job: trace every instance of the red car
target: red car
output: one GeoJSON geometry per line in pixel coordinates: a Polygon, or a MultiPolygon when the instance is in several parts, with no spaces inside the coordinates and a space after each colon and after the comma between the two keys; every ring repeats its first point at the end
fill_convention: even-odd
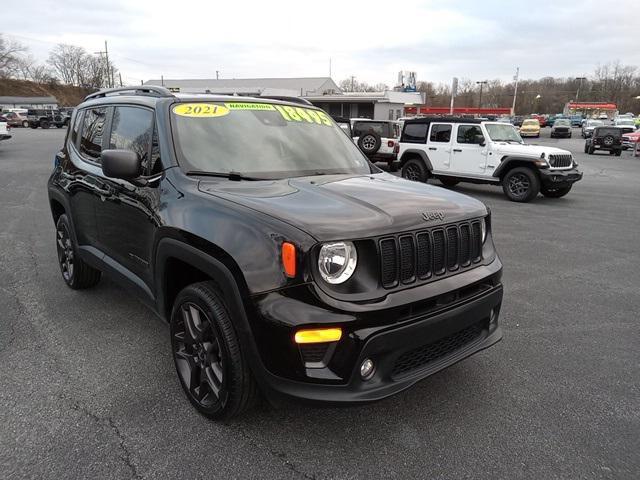
{"type": "Polygon", "coordinates": [[[544,116],[540,115],[531,115],[530,119],[531,118],[536,119],[539,121],[540,125],[540,127],[545,127],[546,125],[546,119],[544,116]]]}
{"type": "Polygon", "coordinates": [[[633,149],[636,143],[640,143],[640,130],[635,132],[623,134],[622,137],[622,148],[626,150],[627,149],[633,149]]]}

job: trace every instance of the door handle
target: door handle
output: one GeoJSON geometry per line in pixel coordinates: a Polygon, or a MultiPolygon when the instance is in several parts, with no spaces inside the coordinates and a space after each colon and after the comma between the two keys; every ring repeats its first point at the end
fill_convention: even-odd
{"type": "Polygon", "coordinates": [[[429,147],[429,151],[430,150],[434,151],[438,149],[435,147],[429,147]]]}
{"type": "Polygon", "coordinates": [[[453,152],[462,152],[462,149],[453,149],[453,152]]]}

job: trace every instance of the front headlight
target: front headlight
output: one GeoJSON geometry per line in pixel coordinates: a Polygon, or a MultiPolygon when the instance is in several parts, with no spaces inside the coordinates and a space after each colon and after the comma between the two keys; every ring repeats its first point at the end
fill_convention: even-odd
{"type": "Polygon", "coordinates": [[[355,270],[357,263],[357,253],[354,243],[347,241],[342,242],[335,242],[324,244],[320,250],[318,260],[318,267],[322,278],[329,284],[341,284],[348,280],[352,275],[355,270]]]}

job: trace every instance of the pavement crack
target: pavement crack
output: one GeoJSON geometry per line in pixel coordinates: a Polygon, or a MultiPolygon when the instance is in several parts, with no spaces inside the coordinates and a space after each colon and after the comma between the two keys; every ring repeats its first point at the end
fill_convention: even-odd
{"type": "Polygon", "coordinates": [[[239,428],[238,430],[247,443],[256,449],[265,451],[269,455],[278,459],[284,467],[303,478],[310,480],[316,480],[319,478],[312,474],[306,473],[300,469],[293,463],[287,459],[286,453],[258,442],[249,436],[243,428],[239,428]]]}
{"type": "Polygon", "coordinates": [[[115,422],[111,417],[102,417],[97,415],[85,407],[73,402],[70,405],[71,409],[82,413],[90,418],[98,424],[109,428],[114,433],[118,440],[119,448],[121,452],[120,458],[131,472],[131,479],[142,479],[143,477],[139,472],[137,467],[133,461],[131,453],[126,444],[126,440],[123,434],[115,422]]]}

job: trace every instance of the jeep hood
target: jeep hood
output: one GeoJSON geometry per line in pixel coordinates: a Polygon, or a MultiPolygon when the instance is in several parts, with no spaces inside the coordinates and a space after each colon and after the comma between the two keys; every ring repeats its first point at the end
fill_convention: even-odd
{"type": "Polygon", "coordinates": [[[484,216],[488,212],[484,204],[470,197],[438,187],[410,181],[384,173],[369,175],[327,175],[268,181],[257,181],[201,180],[198,187],[201,192],[223,198],[279,219],[297,227],[321,241],[362,238],[423,228],[484,216]]]}
{"type": "Polygon", "coordinates": [[[551,154],[558,154],[569,155],[572,153],[563,149],[553,147],[525,144],[518,144],[496,143],[493,151],[501,155],[518,156],[522,156],[539,158],[543,152],[547,156],[551,154]]]}

